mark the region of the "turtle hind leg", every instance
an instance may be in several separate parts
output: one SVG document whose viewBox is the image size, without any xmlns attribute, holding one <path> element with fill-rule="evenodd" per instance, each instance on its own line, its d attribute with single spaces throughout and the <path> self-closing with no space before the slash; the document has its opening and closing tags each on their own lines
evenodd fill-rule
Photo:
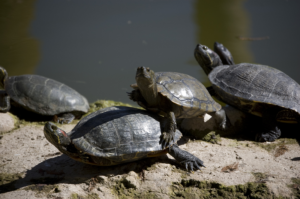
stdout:
<svg viewBox="0 0 300 199">
<path fill-rule="evenodd" d="M 10 97 L 5 93 L 0 93 L 1 98 L 0 99 L 1 99 L 0 112 L 5 113 L 9 111 L 11 107 L 10 102 Z"/>
<path fill-rule="evenodd" d="M 190 170 L 192 171 L 197 170 L 201 170 L 201 167 L 205 167 L 203 161 L 198 158 L 190 153 L 186 151 L 182 150 L 175 144 L 176 145 L 172 145 L 169 149 L 169 154 L 175 158 L 176 160 L 177 161 L 187 169 L 185 170 Z"/>
<path fill-rule="evenodd" d="M 68 124 L 72 122 L 75 118 L 75 115 L 72 113 L 62 113 L 64 114 L 55 115 L 54 117 L 54 121 L 61 124 Z"/>
<path fill-rule="evenodd" d="M 255 140 L 258 141 L 263 142 L 265 141 L 272 142 L 279 138 L 281 135 L 281 131 L 278 126 L 276 120 L 276 116 L 278 111 L 275 109 L 267 109 L 262 113 L 262 117 L 264 128 L 262 132 L 257 134 Z"/>
<path fill-rule="evenodd" d="M 169 144 L 173 141 L 175 144 L 175 132 L 177 128 L 177 125 L 175 116 L 174 112 L 169 112 L 165 117 L 163 120 L 163 132 L 161 136 L 161 140 L 162 146 L 164 148 L 171 145 Z"/>
</svg>

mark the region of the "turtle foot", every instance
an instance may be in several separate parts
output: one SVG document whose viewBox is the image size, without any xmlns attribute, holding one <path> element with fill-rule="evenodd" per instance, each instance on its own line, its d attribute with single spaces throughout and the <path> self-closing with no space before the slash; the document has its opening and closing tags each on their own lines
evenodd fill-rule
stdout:
<svg viewBox="0 0 300 199">
<path fill-rule="evenodd" d="M 205 167 L 203 161 L 198 158 L 192 154 L 186 151 L 182 150 L 176 145 L 176 144 L 169 148 L 169 152 L 180 164 L 184 166 L 187 171 L 201 170 L 201 167 Z"/>
<path fill-rule="evenodd" d="M 201 167 L 205 167 L 203 163 L 203 161 L 198 158 L 194 156 L 193 155 L 193 159 L 191 160 L 187 160 L 180 162 L 185 168 L 188 171 L 192 171 L 201 170 Z"/>
<path fill-rule="evenodd" d="M 75 116 L 71 113 L 67 113 L 63 114 L 58 116 L 59 115 L 55 115 L 53 120 L 55 120 L 53 121 L 61 124 L 68 124 L 72 122 L 75 118 Z"/>
<path fill-rule="evenodd" d="M 134 90 L 130 92 L 127 92 L 128 96 L 129 96 L 130 100 L 137 102 L 137 101 L 141 101 L 141 94 L 139 90 Z"/>
<path fill-rule="evenodd" d="M 281 132 L 279 128 L 277 127 L 275 127 L 275 130 L 272 130 L 266 133 L 260 133 L 256 134 L 256 136 L 255 141 L 264 142 L 272 142 L 279 138 L 281 136 Z"/>
</svg>

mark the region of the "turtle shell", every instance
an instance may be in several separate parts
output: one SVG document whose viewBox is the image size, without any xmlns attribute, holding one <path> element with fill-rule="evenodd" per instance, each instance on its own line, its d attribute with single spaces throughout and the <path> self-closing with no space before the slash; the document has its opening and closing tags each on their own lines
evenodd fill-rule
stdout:
<svg viewBox="0 0 300 199">
<path fill-rule="evenodd" d="M 57 81 L 42 76 L 34 75 L 22 75 L 20 76 L 12 76 L 8 78 L 5 82 L 5 90 L 12 100 L 23 107 L 29 110 L 37 113 L 43 115 L 55 115 L 61 113 L 76 111 L 83 112 L 87 112 L 89 109 L 89 105 L 87 99 L 73 89 Z"/>
<path fill-rule="evenodd" d="M 296 114 L 300 114 L 300 85 L 295 81 L 283 72 L 269 66 L 245 63 L 234 65 L 226 65 L 217 67 L 209 74 L 209 78 L 215 91 L 223 101 L 244 111 L 260 116 L 262 115 L 262 111 L 269 106 L 276 106 L 286 110 L 286 109 L 291 110 Z"/>
<path fill-rule="evenodd" d="M 206 113 L 215 112 L 221 109 L 221 105 L 214 101 L 214 100 L 208 92 L 205 86 L 200 82 L 196 79 L 186 74 L 179 73 L 173 72 L 156 72 L 155 75 L 157 85 L 157 89 L 159 93 L 170 101 L 173 110 L 177 118 L 188 118 L 200 116 Z M 161 106 L 164 106 L 167 104 L 162 101 L 165 99 L 161 99 Z M 164 107 L 160 108 L 164 111 Z"/>
<path fill-rule="evenodd" d="M 74 146 L 86 158 L 71 157 L 79 161 L 86 160 L 85 163 L 93 164 L 101 166 L 107 166 L 134 161 L 151 156 L 156 156 L 165 150 L 160 143 L 161 129 L 161 123 L 160 125 L 161 116 L 144 111 L 139 109 L 127 107 L 109 107 L 95 112 L 83 118 L 68 135 L 69 135 Z M 176 129 L 175 136 L 175 141 L 179 140 L 182 135 L 180 131 Z M 174 145 L 173 141 L 169 144 Z"/>
</svg>

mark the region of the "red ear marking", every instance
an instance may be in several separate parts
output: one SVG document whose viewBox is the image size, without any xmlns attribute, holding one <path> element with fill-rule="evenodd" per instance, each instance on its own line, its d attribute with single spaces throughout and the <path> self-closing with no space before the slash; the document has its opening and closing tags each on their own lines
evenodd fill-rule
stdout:
<svg viewBox="0 0 300 199">
<path fill-rule="evenodd" d="M 69 137 L 67 135 L 63 130 L 59 129 L 62 134 L 66 137 Z"/>
</svg>

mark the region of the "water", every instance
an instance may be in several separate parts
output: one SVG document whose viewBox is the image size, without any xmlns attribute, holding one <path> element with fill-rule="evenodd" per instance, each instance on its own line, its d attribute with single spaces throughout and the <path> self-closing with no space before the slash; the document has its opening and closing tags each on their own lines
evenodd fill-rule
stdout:
<svg viewBox="0 0 300 199">
<path fill-rule="evenodd" d="M 246 1 L 238 0 L 224 1 L 220 0 L 90 0 L 0 0 L 0 64 L 7 69 L 9 75 L 36 74 L 52 78 L 68 85 L 77 90 L 91 102 L 100 99 L 109 99 L 134 104 L 128 98 L 126 92 L 131 91 L 130 84 L 135 82 L 135 69 L 141 65 L 149 67 L 155 71 L 170 71 L 186 73 L 198 79 L 206 85 L 209 85 L 208 79 L 194 58 L 193 51 L 197 43 L 204 44 L 212 48 L 214 41 L 222 42 L 232 53 L 236 63 L 247 62 L 266 64 L 283 71 L 300 83 L 299 66 L 300 27 L 298 21 L 300 17 L 300 1 L 294 0 L 250 0 Z M 240 40 L 239 36 L 245 38 L 262 38 L 262 40 Z"/>
</svg>

